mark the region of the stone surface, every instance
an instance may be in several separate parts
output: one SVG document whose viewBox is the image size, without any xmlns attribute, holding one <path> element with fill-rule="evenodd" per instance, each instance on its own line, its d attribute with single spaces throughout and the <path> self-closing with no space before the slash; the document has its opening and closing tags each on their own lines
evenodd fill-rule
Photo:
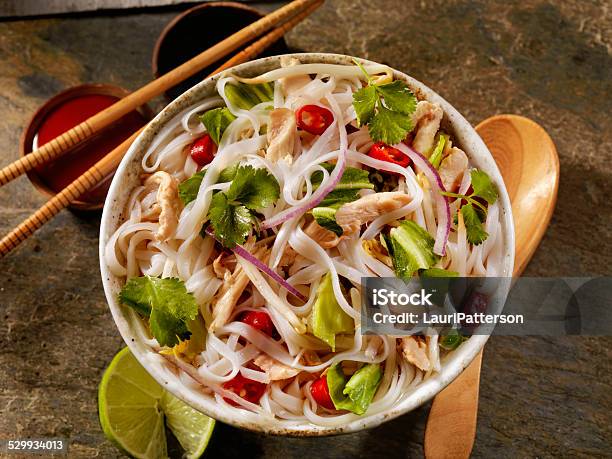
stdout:
<svg viewBox="0 0 612 459">
<path fill-rule="evenodd" d="M 608 2 L 573 0 L 558 2 L 531 0 L 430 2 L 328 0 L 325 6 L 286 37 L 293 50 L 347 53 L 379 61 L 401 69 L 437 90 L 474 123 L 496 113 L 518 113 L 532 118 L 549 130 L 561 157 L 561 178 L 558 204 L 549 230 L 525 274 L 538 276 L 608 274 L 612 263 L 612 134 L 608 127 L 612 101 L 612 24 Z M 97 251 L 99 215 L 64 212 L 0 263 L 0 437 L 69 436 L 71 457 L 112 457 L 121 455 L 104 437 L 97 422 L 96 389 L 103 369 L 122 344 L 106 306 L 99 277 Z M 612 446 L 611 338 L 494 338 L 486 346 L 482 376 L 481 401 L 474 457 L 609 456 Z M 108 82 L 134 89 L 150 79 L 150 59 L 156 36 L 178 10 L 164 9 L 144 12 L 79 16 L 0 23 L 0 165 L 16 159 L 20 133 L 34 109 L 58 90 L 82 82 Z M 269 457 L 368 457 L 381 454 L 390 457 L 422 457 L 422 437 L 428 410 L 426 406 L 373 430 L 351 435 L 321 439 L 294 439 L 267 437 L 219 425 L 208 451 L 210 457 L 264 456 Z M 4 234 L 44 202 L 24 177 L 0 189 L 0 231 Z"/>
</svg>

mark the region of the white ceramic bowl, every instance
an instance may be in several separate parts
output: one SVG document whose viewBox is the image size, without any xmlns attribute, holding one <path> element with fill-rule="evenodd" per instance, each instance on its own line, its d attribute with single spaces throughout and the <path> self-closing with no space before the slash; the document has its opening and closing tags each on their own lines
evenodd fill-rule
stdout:
<svg viewBox="0 0 612 459">
<path fill-rule="evenodd" d="M 487 342 L 488 336 L 473 336 L 445 360 L 441 372 L 430 378 L 409 393 L 392 409 L 386 412 L 373 415 L 365 415 L 354 421 L 339 427 L 326 427 L 305 423 L 288 427 L 275 420 L 262 419 L 257 422 L 246 420 L 238 414 L 222 414 L 218 412 L 214 398 L 205 395 L 195 387 L 181 382 L 172 365 L 155 353 L 143 340 L 144 332 L 142 322 L 133 309 L 120 305 L 116 298 L 125 280 L 111 274 L 104 261 L 103 253 L 106 243 L 122 221 L 122 213 L 131 190 L 140 184 L 141 160 L 144 153 L 162 127 L 184 108 L 210 95 L 215 89 L 215 77 L 205 80 L 189 90 L 166 107 L 147 127 L 135 141 L 122 161 L 114 177 L 105 204 L 101 223 L 100 240 L 100 258 L 102 281 L 111 312 L 122 337 L 138 360 L 155 379 L 175 395 L 200 411 L 225 423 L 255 431 L 274 434 L 301 436 L 317 436 L 353 432 L 376 426 L 416 408 L 433 397 L 461 373 Z M 420 99 L 426 99 L 441 105 L 444 111 L 443 127 L 467 153 L 473 165 L 487 172 L 500 191 L 502 233 L 504 238 L 503 276 L 511 276 L 514 257 L 514 234 L 510 202 L 501 176 L 493 158 L 485 145 L 473 128 L 457 110 L 427 86 L 400 72 L 395 71 L 395 78 L 404 80 Z M 280 57 L 276 56 L 249 62 L 234 68 L 232 72 L 244 76 L 254 76 L 280 66 Z M 309 53 L 294 55 L 305 63 L 327 63 L 352 65 L 352 57 L 334 54 Z"/>
</svg>

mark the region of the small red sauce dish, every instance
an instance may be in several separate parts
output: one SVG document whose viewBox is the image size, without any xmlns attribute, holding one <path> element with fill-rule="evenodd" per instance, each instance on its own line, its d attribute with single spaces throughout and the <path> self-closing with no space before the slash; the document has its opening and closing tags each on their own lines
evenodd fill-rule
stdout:
<svg viewBox="0 0 612 459">
<path fill-rule="evenodd" d="M 123 88 L 104 84 L 86 84 L 70 88 L 56 95 L 41 106 L 33 116 L 21 137 L 20 146 L 20 155 L 24 156 L 83 121 L 113 104 L 130 93 Z M 152 113 L 146 105 L 129 113 L 109 126 L 85 141 L 75 146 L 51 163 L 41 165 L 27 173 L 28 178 L 43 195 L 50 197 L 60 191 L 85 172 L 89 168 L 151 119 Z M 72 203 L 71 208 L 81 210 L 94 210 L 102 208 L 112 176 L 109 176 L 95 188 L 82 195 L 79 200 Z"/>
</svg>

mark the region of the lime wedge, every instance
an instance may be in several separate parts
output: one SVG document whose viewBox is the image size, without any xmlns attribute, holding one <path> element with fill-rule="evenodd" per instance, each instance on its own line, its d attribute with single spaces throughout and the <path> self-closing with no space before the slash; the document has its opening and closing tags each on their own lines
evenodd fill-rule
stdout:
<svg viewBox="0 0 612 459">
<path fill-rule="evenodd" d="M 165 431 L 166 423 L 185 451 L 185 457 L 198 458 L 203 454 L 212 433 L 215 421 L 187 405 L 163 389 L 144 369 L 133 356 L 128 348 L 123 348 L 113 359 L 104 374 L 98 390 L 98 401 L 100 422 L 106 437 L 132 456 L 138 458 L 167 458 L 167 445 Z"/>
<path fill-rule="evenodd" d="M 197 459 L 202 455 L 207 446 L 215 424 L 215 420 L 195 410 L 165 390 L 162 400 L 162 408 L 166 416 L 166 421 L 167 425 L 181 445 L 185 452 L 184 459 Z"/>
</svg>

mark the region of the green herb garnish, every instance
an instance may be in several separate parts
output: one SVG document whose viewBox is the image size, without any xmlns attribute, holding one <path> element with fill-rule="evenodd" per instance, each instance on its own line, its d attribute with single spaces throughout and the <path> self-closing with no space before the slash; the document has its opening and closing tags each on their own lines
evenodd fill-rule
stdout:
<svg viewBox="0 0 612 459">
<path fill-rule="evenodd" d="M 471 184 L 473 191 L 470 195 L 465 195 L 449 192 L 442 192 L 443 195 L 459 199 L 464 199 L 467 203 L 462 206 L 460 210 L 465 224 L 468 241 L 474 245 L 479 245 L 488 238 L 488 234 L 483 227 L 486 220 L 487 208 L 481 201 L 485 201 L 489 205 L 495 203 L 498 197 L 498 190 L 486 173 L 475 168 L 471 172 Z"/>
<path fill-rule="evenodd" d="M 192 294 L 187 292 L 185 285 L 181 280 L 174 278 L 161 278 L 146 276 L 129 279 L 122 289 L 119 295 L 120 302 L 133 308 L 143 316 L 149 317 L 149 323 L 152 334 L 161 346 L 174 346 L 181 340 L 187 340 L 191 335 L 188 323 L 196 318 L 198 311 L 198 306 Z"/>
<path fill-rule="evenodd" d="M 372 78 L 358 61 L 354 60 L 355 64 L 360 68 L 366 77 L 369 85 L 353 93 L 353 105 L 355 109 L 359 126 L 368 125 L 371 138 L 375 141 L 380 141 L 390 145 L 396 144 L 402 141 L 413 128 L 412 115 L 416 109 L 417 99 L 404 82 L 398 80 L 385 84 L 375 84 Z"/>
<path fill-rule="evenodd" d="M 218 145 L 221 139 L 223 134 L 227 128 L 236 118 L 229 110 L 226 106 L 210 110 L 199 116 L 199 120 L 203 123 L 207 130 L 213 141 Z"/>
<path fill-rule="evenodd" d="M 179 196 L 184 205 L 187 205 L 197 197 L 201 184 L 207 170 L 203 170 L 198 172 L 197 172 L 189 178 L 182 182 L 178 186 Z M 232 181 L 236 174 L 238 167 L 238 162 L 232 166 L 227 167 L 220 172 L 217 183 L 224 183 Z"/>
<path fill-rule="evenodd" d="M 216 236 L 225 247 L 232 248 L 239 244 L 244 243 L 255 221 L 253 212 L 271 206 L 280 196 L 280 187 L 275 178 L 264 169 L 256 169 L 251 166 L 238 166 L 228 191 L 214 194 L 209 210 L 209 218 Z"/>
</svg>

